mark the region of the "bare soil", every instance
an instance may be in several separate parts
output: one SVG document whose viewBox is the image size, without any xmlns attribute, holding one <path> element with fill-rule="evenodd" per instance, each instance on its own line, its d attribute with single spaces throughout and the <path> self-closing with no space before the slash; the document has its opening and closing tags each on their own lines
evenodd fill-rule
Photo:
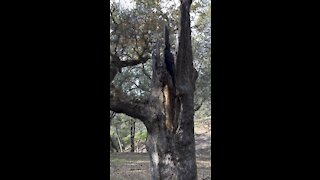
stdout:
<svg viewBox="0 0 320 180">
<path fill-rule="evenodd" d="M 110 180 L 147 180 L 151 179 L 150 177 L 149 164 L 149 157 L 147 153 L 138 153 L 125 152 L 121 153 L 110 153 Z M 211 126 L 210 121 L 206 123 L 204 122 L 195 122 L 195 131 L 196 147 L 198 178 L 200 180 L 211 179 Z"/>
</svg>

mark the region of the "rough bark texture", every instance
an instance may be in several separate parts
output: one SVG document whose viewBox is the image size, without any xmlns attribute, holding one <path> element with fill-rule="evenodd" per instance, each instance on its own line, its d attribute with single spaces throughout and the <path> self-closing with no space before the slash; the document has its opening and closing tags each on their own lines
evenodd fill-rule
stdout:
<svg viewBox="0 0 320 180">
<path fill-rule="evenodd" d="M 175 179 L 180 180 L 197 180 L 197 171 L 195 151 L 194 126 L 194 100 L 195 82 L 197 77 L 197 73 L 193 66 L 191 39 L 190 17 L 189 13 L 192 0 L 181 0 L 180 13 L 179 36 L 179 43 L 177 57 L 175 60 L 175 67 L 174 78 L 168 71 L 164 59 L 160 58 L 160 49 L 158 44 L 152 59 L 153 68 L 152 83 L 152 91 L 148 102 L 130 102 L 122 92 L 111 86 L 111 90 L 110 99 L 111 97 L 110 109 L 118 113 L 124 113 L 130 116 L 141 120 L 145 125 L 148 132 L 148 136 L 146 144 L 148 152 L 150 156 L 150 165 L 151 175 L 153 180 Z"/>
</svg>

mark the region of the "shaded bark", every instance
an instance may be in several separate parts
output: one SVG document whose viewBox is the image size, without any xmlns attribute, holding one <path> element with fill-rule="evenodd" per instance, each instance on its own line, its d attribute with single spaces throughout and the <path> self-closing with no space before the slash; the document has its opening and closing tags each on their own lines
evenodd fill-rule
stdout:
<svg viewBox="0 0 320 180">
<path fill-rule="evenodd" d="M 152 91 L 148 102 L 133 102 L 129 101 L 125 94 L 118 95 L 112 86 L 110 96 L 111 98 L 110 109 L 119 113 L 124 113 L 132 117 L 140 119 L 146 126 L 148 133 L 146 144 L 147 150 L 150 157 L 150 162 L 151 178 L 154 180 L 173 179 L 186 180 L 193 180 L 197 179 L 197 170 L 195 150 L 194 127 L 194 100 L 195 82 L 197 78 L 197 73 L 193 65 L 192 48 L 191 44 L 190 11 L 191 0 L 181 0 L 180 13 L 179 36 L 178 52 L 175 61 L 175 70 L 174 77 L 168 72 L 165 64 L 165 60 L 160 57 L 160 49 L 158 43 L 152 59 L 152 66 L 153 70 L 152 79 Z M 166 51 L 170 50 L 170 45 L 167 37 L 167 43 Z"/>
<path fill-rule="evenodd" d="M 119 113 L 123 113 L 127 115 L 140 120 L 143 122 L 148 124 L 148 122 L 150 118 L 150 112 L 152 112 L 152 108 L 148 108 L 147 104 L 148 102 L 141 101 L 135 100 L 137 101 L 130 101 L 128 96 L 118 88 L 114 87 L 111 83 L 110 90 L 110 109 L 115 112 Z"/>
</svg>

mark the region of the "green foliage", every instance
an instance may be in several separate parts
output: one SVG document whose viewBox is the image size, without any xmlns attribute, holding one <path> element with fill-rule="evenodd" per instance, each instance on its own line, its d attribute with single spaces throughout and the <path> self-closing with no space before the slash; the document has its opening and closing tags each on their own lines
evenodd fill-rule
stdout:
<svg viewBox="0 0 320 180">
<path fill-rule="evenodd" d="M 131 142 L 131 137 L 130 133 L 125 137 L 124 136 L 123 140 L 126 145 L 129 145 Z"/>
<path fill-rule="evenodd" d="M 144 130 L 139 132 L 135 134 L 135 138 L 138 142 L 138 140 L 143 141 L 145 141 L 147 137 L 147 130 L 146 129 Z"/>
<path fill-rule="evenodd" d="M 211 116 L 211 6 L 210 1 L 204 0 L 199 0 L 192 4 L 195 10 L 196 17 L 193 26 L 193 36 L 192 36 L 194 64 L 199 74 L 196 84 L 195 101 L 196 106 L 202 103 L 201 107 L 195 114 L 196 120 L 204 117 Z"/>
</svg>

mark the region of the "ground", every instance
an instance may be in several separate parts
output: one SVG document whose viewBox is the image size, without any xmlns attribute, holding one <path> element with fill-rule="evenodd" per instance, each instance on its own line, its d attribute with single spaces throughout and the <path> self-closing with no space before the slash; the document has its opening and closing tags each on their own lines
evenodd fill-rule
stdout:
<svg viewBox="0 0 320 180">
<path fill-rule="evenodd" d="M 134 179 L 145 180 L 150 180 L 149 163 L 149 157 L 147 153 L 133 153 L 125 152 L 123 153 L 110 153 L 110 180 L 125 180 L 129 179 L 136 180 Z M 201 180 L 207 179 L 211 179 L 211 126 L 210 121 L 200 122 L 195 121 L 195 129 L 196 151 L 197 159 L 198 175 L 198 179 Z"/>
</svg>

